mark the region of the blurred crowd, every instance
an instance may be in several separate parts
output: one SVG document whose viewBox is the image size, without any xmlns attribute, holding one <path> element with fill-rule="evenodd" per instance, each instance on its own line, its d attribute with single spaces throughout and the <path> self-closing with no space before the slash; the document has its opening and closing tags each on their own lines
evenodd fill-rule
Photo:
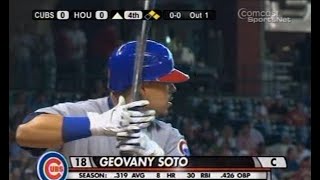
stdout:
<svg viewBox="0 0 320 180">
<path fill-rule="evenodd" d="M 70 91 L 77 89 L 77 92 L 82 92 L 90 86 L 95 79 L 99 78 L 106 77 L 106 70 L 105 65 L 106 59 L 111 53 L 120 43 L 115 26 L 106 24 L 102 24 L 97 28 L 91 28 L 92 33 L 80 26 L 79 21 L 72 21 L 72 22 L 53 24 L 49 31 L 42 33 L 35 31 L 31 25 L 26 25 L 22 24 L 16 28 L 10 41 L 10 86 L 12 89 L 31 90 L 37 89 L 38 90 L 53 91 L 57 90 Z"/>
<path fill-rule="evenodd" d="M 305 97 L 298 100 L 289 99 L 285 98 L 280 95 L 274 97 L 254 98 L 240 98 L 234 97 L 224 98 L 204 97 L 198 96 L 190 97 L 188 103 L 183 108 L 191 107 L 189 109 L 176 112 L 188 112 L 183 114 L 171 114 L 168 120 L 184 134 L 188 142 L 192 155 L 197 156 L 282 156 L 286 157 L 288 164 L 288 169 L 274 171 L 274 179 L 311 179 L 311 112 L 310 97 Z"/>
</svg>

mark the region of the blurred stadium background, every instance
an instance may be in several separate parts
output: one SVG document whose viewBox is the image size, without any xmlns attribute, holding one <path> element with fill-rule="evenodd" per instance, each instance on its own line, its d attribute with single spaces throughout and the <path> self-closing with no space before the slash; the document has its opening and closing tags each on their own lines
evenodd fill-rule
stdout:
<svg viewBox="0 0 320 180">
<path fill-rule="evenodd" d="M 311 0 L 229 0 L 227 6 L 224 1 L 216 0 L 158 0 L 156 7 L 161 10 L 181 9 L 214 9 L 217 13 L 217 19 L 213 21 L 153 21 L 149 38 L 162 42 L 170 47 L 174 55 L 177 66 L 190 74 L 191 78 L 190 82 L 177 85 L 178 91 L 175 95 L 174 104 L 169 117 L 163 120 L 171 123 L 184 134 L 188 142 L 192 155 L 209 156 L 273 155 L 287 157 L 289 168 L 272 172 L 275 179 L 311 179 L 311 55 Z M 31 10 L 40 9 L 105 9 L 109 10 L 126 9 L 142 9 L 141 1 L 123 0 L 96 1 L 76 0 L 63 1 L 53 0 L 33 0 L 29 1 L 11 0 L 9 13 L 10 53 L 9 123 L 9 171 L 10 179 L 36 179 L 35 167 L 36 159 L 18 147 L 14 139 L 15 129 L 26 114 L 39 108 L 67 101 L 76 101 L 108 95 L 105 65 L 108 55 L 123 42 L 135 40 L 140 26 L 139 21 L 117 21 L 113 20 L 101 21 L 35 21 L 31 20 Z M 292 18 L 292 23 L 249 23 L 239 18 L 237 13 L 240 8 L 251 10 L 263 10 L 278 11 L 281 16 Z"/>
</svg>

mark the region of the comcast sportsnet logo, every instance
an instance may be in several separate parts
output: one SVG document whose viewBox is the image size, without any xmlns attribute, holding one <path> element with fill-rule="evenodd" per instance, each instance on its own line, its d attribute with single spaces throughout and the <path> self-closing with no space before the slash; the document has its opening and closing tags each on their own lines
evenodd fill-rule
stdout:
<svg viewBox="0 0 320 180">
<path fill-rule="evenodd" d="M 68 170 L 67 162 L 63 155 L 57 152 L 51 151 L 49 151 L 41 156 L 38 161 L 37 166 L 37 174 L 39 179 L 42 180 L 65 180 L 67 176 Z"/>
</svg>

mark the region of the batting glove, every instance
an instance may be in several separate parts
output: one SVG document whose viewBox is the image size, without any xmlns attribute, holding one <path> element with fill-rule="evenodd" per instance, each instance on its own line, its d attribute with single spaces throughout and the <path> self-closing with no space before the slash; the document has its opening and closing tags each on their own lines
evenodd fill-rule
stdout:
<svg viewBox="0 0 320 180">
<path fill-rule="evenodd" d="M 164 156 L 164 152 L 162 148 L 154 141 L 149 138 L 146 134 L 139 129 L 139 127 L 130 125 L 127 130 L 122 132 L 118 132 L 116 136 L 119 141 L 119 143 L 117 147 L 119 148 L 120 152 L 127 152 L 134 155 L 139 156 Z"/>
<path fill-rule="evenodd" d="M 148 105 L 150 101 L 144 100 L 136 101 L 126 104 L 125 103 L 125 99 L 120 95 L 117 105 L 113 108 L 101 114 L 94 112 L 88 112 L 87 115 L 89 119 L 90 123 L 90 129 L 93 136 L 99 136 L 103 135 L 110 136 L 115 136 L 117 132 L 125 131 L 130 124 L 135 124 L 139 128 L 145 128 L 149 126 L 151 122 L 155 119 L 155 110 L 139 111 L 131 110 Z"/>
</svg>

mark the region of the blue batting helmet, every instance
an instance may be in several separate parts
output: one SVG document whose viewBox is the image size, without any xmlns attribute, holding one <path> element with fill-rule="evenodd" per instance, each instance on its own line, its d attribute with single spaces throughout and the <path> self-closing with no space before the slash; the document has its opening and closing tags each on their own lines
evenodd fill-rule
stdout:
<svg viewBox="0 0 320 180">
<path fill-rule="evenodd" d="M 190 78 L 188 75 L 174 68 L 174 62 L 172 54 L 168 48 L 161 44 L 151 40 L 147 40 L 146 44 L 146 48 L 144 54 L 144 58 L 142 74 L 142 81 L 154 81 L 161 82 L 178 83 L 186 81 Z M 111 91 L 118 92 L 124 91 L 132 86 L 133 75 L 134 69 L 134 62 L 136 53 L 136 49 L 137 41 L 132 41 L 124 44 L 114 51 L 110 57 L 108 62 L 109 82 L 108 86 Z"/>
</svg>

